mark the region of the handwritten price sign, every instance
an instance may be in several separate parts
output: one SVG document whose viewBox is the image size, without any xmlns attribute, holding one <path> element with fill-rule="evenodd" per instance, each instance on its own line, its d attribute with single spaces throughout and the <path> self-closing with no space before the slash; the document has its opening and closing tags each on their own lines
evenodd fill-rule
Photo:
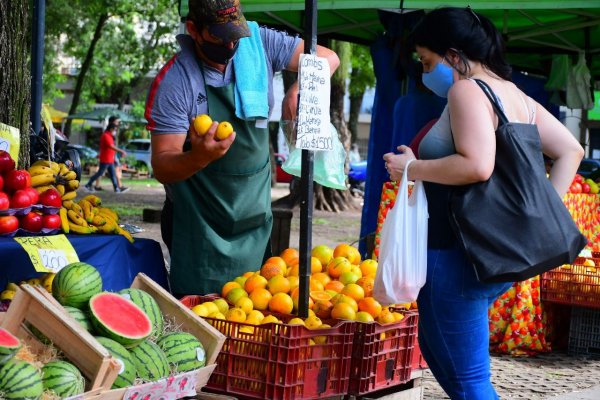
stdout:
<svg viewBox="0 0 600 400">
<path fill-rule="evenodd" d="M 329 124 L 330 118 L 329 114 L 330 102 L 330 69 L 327 60 L 313 55 L 304 54 L 300 56 L 299 81 L 300 95 L 298 109 L 298 121 L 296 143 L 296 148 L 319 151 L 333 151 L 333 144 Z"/>
<path fill-rule="evenodd" d="M 14 238 L 23 248 L 27 253 L 35 270 L 39 272 L 57 272 L 67 265 L 71 263 L 80 261 L 77 254 L 69 240 L 63 235 L 55 235 L 51 236 L 21 237 Z"/>
</svg>

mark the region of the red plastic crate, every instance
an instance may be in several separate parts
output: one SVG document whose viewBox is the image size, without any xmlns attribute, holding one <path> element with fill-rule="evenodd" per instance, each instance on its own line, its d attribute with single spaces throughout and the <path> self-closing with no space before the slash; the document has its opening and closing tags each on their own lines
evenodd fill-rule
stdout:
<svg viewBox="0 0 600 400">
<path fill-rule="evenodd" d="M 348 391 L 353 339 L 355 324 L 350 321 L 323 321 L 331 324 L 331 328 L 312 330 L 300 325 L 288 325 L 271 323 L 257 326 L 217 319 L 205 318 L 227 337 L 225 343 L 217 359 L 217 365 L 206 387 L 209 391 L 234 395 L 245 398 L 270 399 L 315 399 L 341 395 L 345 395 Z M 187 296 L 180 300 L 185 306 L 192 307 L 205 301 L 214 300 L 215 296 Z M 280 320 L 287 321 L 295 316 L 276 315 Z"/>
<path fill-rule="evenodd" d="M 544 301 L 570 305 L 574 305 L 587 307 L 600 308 L 600 259 L 596 258 L 589 258 L 595 262 L 595 267 L 582 265 L 586 258 L 578 257 L 573 264 L 566 264 L 543 274 L 541 278 L 541 299 Z"/>
<path fill-rule="evenodd" d="M 411 361 L 411 370 L 424 369 L 428 368 L 428 366 L 420 350 L 420 346 L 418 340 L 418 332 L 415 338 L 415 340 Z"/>
<path fill-rule="evenodd" d="M 413 352 L 416 341 L 418 317 L 417 311 L 398 309 L 394 310 L 404 314 L 405 318 L 400 321 L 384 325 L 377 323 L 356 323 L 350 377 L 349 394 L 357 396 L 384 388 L 404 383 L 410 380 Z"/>
</svg>

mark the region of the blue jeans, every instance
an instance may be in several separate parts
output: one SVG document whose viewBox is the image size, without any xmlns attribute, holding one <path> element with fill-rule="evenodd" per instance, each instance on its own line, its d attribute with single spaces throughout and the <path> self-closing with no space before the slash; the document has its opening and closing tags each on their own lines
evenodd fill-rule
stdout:
<svg viewBox="0 0 600 400">
<path fill-rule="evenodd" d="M 95 175 L 91 176 L 86 186 L 90 187 L 95 180 L 100 177 L 104 175 L 104 173 L 108 170 L 114 189 L 117 191 L 118 187 L 115 168 L 114 163 L 99 163 L 99 169 Z"/>
<path fill-rule="evenodd" d="M 419 319 L 418 336 L 422 353 L 436 379 L 451 399 L 478 400 L 499 399 L 490 379 L 488 306 L 499 296 L 511 287 L 511 283 L 484 284 L 477 281 L 474 270 L 461 249 L 457 248 L 448 249 L 428 249 L 427 282 L 418 295 Z"/>
</svg>

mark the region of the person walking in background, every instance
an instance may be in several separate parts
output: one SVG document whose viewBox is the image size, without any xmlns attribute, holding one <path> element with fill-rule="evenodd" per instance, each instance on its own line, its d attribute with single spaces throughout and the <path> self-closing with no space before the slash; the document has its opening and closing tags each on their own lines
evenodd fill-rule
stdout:
<svg viewBox="0 0 600 400">
<path fill-rule="evenodd" d="M 122 176 L 122 167 L 119 158 L 119 154 L 115 154 L 115 163 L 114 161 L 117 183 L 118 187 L 123 191 L 130 190 L 122 186 L 121 178 Z M 119 129 L 121 121 L 119 117 L 114 115 L 109 117 L 108 124 L 115 124 L 117 131 L 115 138 L 118 136 Z M 99 191 L 103 190 L 101 186 L 101 180 L 104 175 L 99 177 L 95 181 L 94 191 Z"/>
<path fill-rule="evenodd" d="M 165 185 L 167 197 L 162 214 L 161 231 L 171 256 L 170 285 L 175 296 L 219 292 L 223 284 L 241 274 L 251 266 L 258 268 L 271 253 L 270 238 L 272 225 L 271 190 L 268 120 L 274 105 L 273 74 L 284 69 L 296 71 L 304 45 L 302 40 L 282 32 L 258 26 L 256 22 L 247 22 L 242 13 L 239 0 L 190 0 L 186 26 L 188 34 L 177 37 L 181 50 L 161 70 L 150 88 L 146 106 L 147 128 L 151 133 L 153 171 L 156 179 Z M 215 140 L 216 123 L 203 135 L 198 135 L 191 124 L 198 114 L 209 114 L 213 121 L 229 121 L 235 131 L 223 140 Z M 296 115 L 298 88 L 297 82 L 288 91 L 284 99 L 282 115 L 291 120 Z M 317 45 L 317 56 L 325 58 L 332 74 L 340 63 L 337 55 L 331 50 Z"/>
<path fill-rule="evenodd" d="M 504 57 L 502 37 L 489 19 L 467 8 L 440 8 L 428 13 L 410 35 L 424 69 L 423 83 L 438 95 L 448 97 L 448 109 L 422 139 L 418 149 L 419 159 L 411 162 L 407 172 L 409 179 L 424 181 L 428 201 L 429 221 L 427 282 L 418 295 L 419 317 L 418 337 L 422 353 L 436 379 L 451 399 L 486 400 L 498 398 L 490 379 L 488 306 L 513 284 L 509 283 L 486 284 L 478 281 L 474 269 L 459 244 L 450 224 L 449 213 L 449 194 L 453 187 L 486 181 L 493 173 L 496 154 L 495 130 L 499 122 L 492 105 L 475 79 L 488 85 L 511 123 L 537 124 L 543 153 L 554 160 L 549 179 L 561 198 L 566 193 L 583 155 L 583 149 L 571 133 L 545 109 L 518 89 L 510 80 L 511 69 Z M 416 158 L 409 146 L 402 145 L 398 147 L 400 154 L 388 153 L 383 156 L 392 180 L 400 180 L 407 162 Z"/>
<path fill-rule="evenodd" d="M 92 185 L 94 181 L 104 175 L 107 170 L 109 173 L 115 192 L 120 193 L 127 192 L 129 188 L 119 186 L 118 184 L 115 167 L 115 155 L 118 151 L 123 157 L 127 156 L 124 150 L 120 149 L 115 146 L 115 139 L 117 132 L 117 126 L 113 123 L 109 123 L 106 131 L 100 136 L 99 159 L 99 170 L 92 176 L 84 187 L 89 192 L 93 192 L 95 191 Z"/>
</svg>

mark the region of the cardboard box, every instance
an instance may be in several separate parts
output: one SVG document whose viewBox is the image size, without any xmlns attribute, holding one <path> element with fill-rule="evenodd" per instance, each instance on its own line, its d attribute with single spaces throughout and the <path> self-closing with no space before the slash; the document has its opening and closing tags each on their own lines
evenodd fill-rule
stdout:
<svg viewBox="0 0 600 400">
<path fill-rule="evenodd" d="M 149 294 L 155 299 L 163 314 L 170 317 L 179 325 L 181 330 L 192 334 L 200 340 L 206 352 L 206 366 L 196 370 L 180 374 L 155 382 L 120 389 L 108 390 L 98 395 L 95 399 L 114 400 L 144 399 L 146 395 L 152 395 L 148 398 L 175 399 L 188 396 L 195 396 L 206 384 L 216 366 L 216 360 L 225 341 L 226 337 L 203 319 L 188 309 L 159 285 L 144 274 L 139 273 L 130 287 L 143 290 Z"/>
<path fill-rule="evenodd" d="M 86 399 L 96 398 L 97 394 L 110 389 L 119 372 L 119 365 L 111 356 L 106 349 L 97 342 L 91 334 L 69 315 L 63 309 L 48 293 L 26 284 L 20 286 L 8 310 L 1 319 L 0 326 L 29 343 L 35 343 L 35 341 L 23 327 L 24 322 L 28 322 L 35 327 L 63 352 L 69 361 L 73 363 L 87 380 L 86 392 L 77 398 Z"/>
</svg>

